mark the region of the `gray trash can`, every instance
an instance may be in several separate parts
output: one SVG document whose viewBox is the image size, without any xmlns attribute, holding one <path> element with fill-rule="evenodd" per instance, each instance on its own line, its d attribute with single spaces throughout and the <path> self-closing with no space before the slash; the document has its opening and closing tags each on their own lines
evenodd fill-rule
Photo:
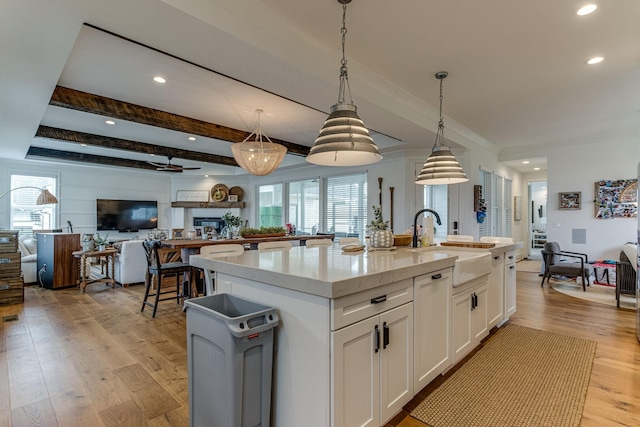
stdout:
<svg viewBox="0 0 640 427">
<path fill-rule="evenodd" d="M 187 322 L 187 346 L 190 416 L 190 427 L 270 427 L 271 387 L 273 356 L 273 334 L 279 320 L 275 309 L 225 293 L 186 300 L 185 307 Z"/>
</svg>

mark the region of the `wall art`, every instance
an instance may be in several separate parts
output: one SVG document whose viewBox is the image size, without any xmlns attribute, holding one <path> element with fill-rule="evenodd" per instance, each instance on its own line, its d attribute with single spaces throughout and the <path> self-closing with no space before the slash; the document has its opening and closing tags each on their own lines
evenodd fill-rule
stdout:
<svg viewBox="0 0 640 427">
<path fill-rule="evenodd" d="M 559 208 L 562 210 L 577 210 L 581 209 L 581 192 L 559 192 Z"/>
<path fill-rule="evenodd" d="M 595 198 L 594 202 L 595 212 L 595 217 L 599 219 L 620 218 L 630 218 L 637 217 L 637 198 L 638 184 L 637 179 L 629 179 L 625 180 L 602 180 L 595 183 Z"/>
</svg>

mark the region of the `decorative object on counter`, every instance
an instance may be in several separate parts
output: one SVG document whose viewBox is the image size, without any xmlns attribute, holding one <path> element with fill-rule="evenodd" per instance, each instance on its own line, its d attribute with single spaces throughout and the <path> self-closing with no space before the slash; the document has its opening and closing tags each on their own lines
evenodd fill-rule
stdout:
<svg viewBox="0 0 640 427">
<path fill-rule="evenodd" d="M 196 238 L 196 232 L 194 228 L 193 230 L 189 230 L 187 233 L 187 239 L 192 240 Z"/>
<path fill-rule="evenodd" d="M 358 166 L 379 162 L 383 158 L 363 122 L 357 114 L 357 107 L 353 103 L 348 78 L 347 61 L 345 56 L 346 26 L 346 15 L 347 5 L 352 0 L 337 0 L 343 6 L 342 29 L 342 57 L 340 69 L 340 80 L 337 104 L 333 105 L 330 113 L 319 133 L 309 154 L 306 158 L 306 162 L 327 166 Z M 345 98 L 345 91 L 349 97 L 348 104 Z"/>
<path fill-rule="evenodd" d="M 90 234 L 83 234 L 82 239 L 82 250 L 85 252 L 95 251 L 95 245 L 94 236 Z"/>
<path fill-rule="evenodd" d="M 212 187 L 211 192 L 211 199 L 215 202 L 222 202 L 226 200 L 229 191 L 227 186 L 223 184 L 217 184 Z"/>
<path fill-rule="evenodd" d="M 559 192 L 559 209 L 564 210 L 581 210 L 581 192 Z"/>
<path fill-rule="evenodd" d="M 444 137 L 444 124 L 442 108 L 443 102 L 443 79 L 448 76 L 448 72 L 442 71 L 435 74 L 435 77 L 440 80 L 440 115 L 436 137 L 432 152 L 428 158 L 415 182 L 420 185 L 456 184 L 465 182 L 469 180 L 463 170 L 459 163 L 446 144 Z"/>
<path fill-rule="evenodd" d="M 242 218 L 238 216 L 232 215 L 231 211 L 227 211 L 221 218 L 226 224 L 226 237 L 229 239 L 238 236 L 241 225 L 242 227 L 243 222 Z"/>
<path fill-rule="evenodd" d="M 93 240 L 99 251 L 104 251 L 108 243 L 108 239 L 109 233 L 107 233 L 104 237 L 100 236 L 100 232 L 96 232 L 94 236 L 93 235 Z"/>
<path fill-rule="evenodd" d="M 595 217 L 599 219 L 620 218 L 628 218 L 637 217 L 638 187 L 638 179 L 629 179 L 627 180 L 601 180 L 595 184 L 595 198 L 594 202 L 595 212 Z"/>
<path fill-rule="evenodd" d="M 393 237 L 393 246 L 407 246 L 411 244 L 412 240 L 412 235 L 410 234 L 394 234 Z"/>
<path fill-rule="evenodd" d="M 10 193 L 16 190 L 28 188 L 33 189 L 39 190 L 42 192 L 38 196 L 36 200 L 36 205 L 58 204 L 58 200 L 48 189 L 31 186 L 20 186 L 22 187 L 17 187 L 10 190 L 1 195 L 0 194 L 0 199 L 1 199 Z"/>
<path fill-rule="evenodd" d="M 238 164 L 245 170 L 250 173 L 257 176 L 264 176 L 270 174 L 280 165 L 284 158 L 287 151 L 286 147 L 280 144 L 273 143 L 261 129 L 260 124 L 261 109 L 257 109 L 257 128 L 245 140 L 240 143 L 234 143 L 231 147 L 233 155 Z M 250 139 L 255 136 L 253 140 Z"/>
<path fill-rule="evenodd" d="M 247 227 L 240 229 L 240 235 L 244 238 L 251 238 L 274 237 L 278 237 L 285 236 L 286 234 L 285 228 L 280 226 L 273 227 L 260 227 L 259 229 Z"/>
<path fill-rule="evenodd" d="M 165 240 L 168 238 L 167 233 L 168 235 L 168 231 L 163 229 L 155 228 L 148 232 L 147 237 L 148 240 Z"/>
<path fill-rule="evenodd" d="M 383 219 L 381 207 L 372 206 L 374 214 L 374 218 L 367 227 L 370 234 L 370 246 L 373 248 L 389 248 L 393 246 L 394 239 L 393 234 L 390 230 L 388 230 L 389 223 Z"/>
</svg>

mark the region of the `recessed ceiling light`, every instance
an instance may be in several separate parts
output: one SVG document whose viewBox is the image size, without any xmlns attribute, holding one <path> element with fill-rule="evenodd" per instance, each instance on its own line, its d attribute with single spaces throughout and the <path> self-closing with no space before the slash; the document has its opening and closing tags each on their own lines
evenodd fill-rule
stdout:
<svg viewBox="0 0 640 427">
<path fill-rule="evenodd" d="M 594 57 L 588 60 L 587 61 L 586 63 L 590 65 L 598 64 L 599 63 L 603 61 L 604 59 L 605 58 L 601 57 L 597 56 L 599 57 Z"/>
<path fill-rule="evenodd" d="M 84 143 L 81 144 L 82 147 L 86 147 L 88 145 Z"/>
<path fill-rule="evenodd" d="M 540 167 L 535 167 L 534 170 L 536 171 L 540 170 Z"/>
<path fill-rule="evenodd" d="M 106 120 L 105 123 L 109 125 L 114 125 L 116 124 L 115 121 L 111 120 Z"/>
<path fill-rule="evenodd" d="M 598 6 L 597 5 L 592 3 L 593 4 L 588 4 L 582 7 L 577 11 L 577 15 L 581 16 L 590 14 L 596 10 Z"/>
<path fill-rule="evenodd" d="M 204 177 L 207 178 L 210 176 L 205 174 Z"/>
<path fill-rule="evenodd" d="M 156 82 L 159 83 L 166 83 L 166 79 L 160 76 L 156 76 L 152 79 Z"/>
<path fill-rule="evenodd" d="M 153 157 L 156 155 L 152 153 L 151 154 L 150 152 L 150 156 Z"/>
<path fill-rule="evenodd" d="M 197 140 L 196 139 L 196 137 L 192 136 L 188 137 L 188 140 L 193 141 Z"/>
<path fill-rule="evenodd" d="M 524 161 L 522 161 L 522 164 L 528 164 L 531 162 L 527 160 Z"/>
</svg>

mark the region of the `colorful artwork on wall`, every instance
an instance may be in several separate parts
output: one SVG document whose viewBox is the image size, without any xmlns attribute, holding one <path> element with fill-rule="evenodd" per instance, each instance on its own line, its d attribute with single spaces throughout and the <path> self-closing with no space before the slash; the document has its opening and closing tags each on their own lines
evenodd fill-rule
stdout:
<svg viewBox="0 0 640 427">
<path fill-rule="evenodd" d="M 595 198 L 594 202 L 595 208 L 595 217 L 600 219 L 619 218 L 628 218 L 637 217 L 638 185 L 637 179 L 629 179 L 627 180 L 602 180 L 595 183 Z"/>
</svg>

